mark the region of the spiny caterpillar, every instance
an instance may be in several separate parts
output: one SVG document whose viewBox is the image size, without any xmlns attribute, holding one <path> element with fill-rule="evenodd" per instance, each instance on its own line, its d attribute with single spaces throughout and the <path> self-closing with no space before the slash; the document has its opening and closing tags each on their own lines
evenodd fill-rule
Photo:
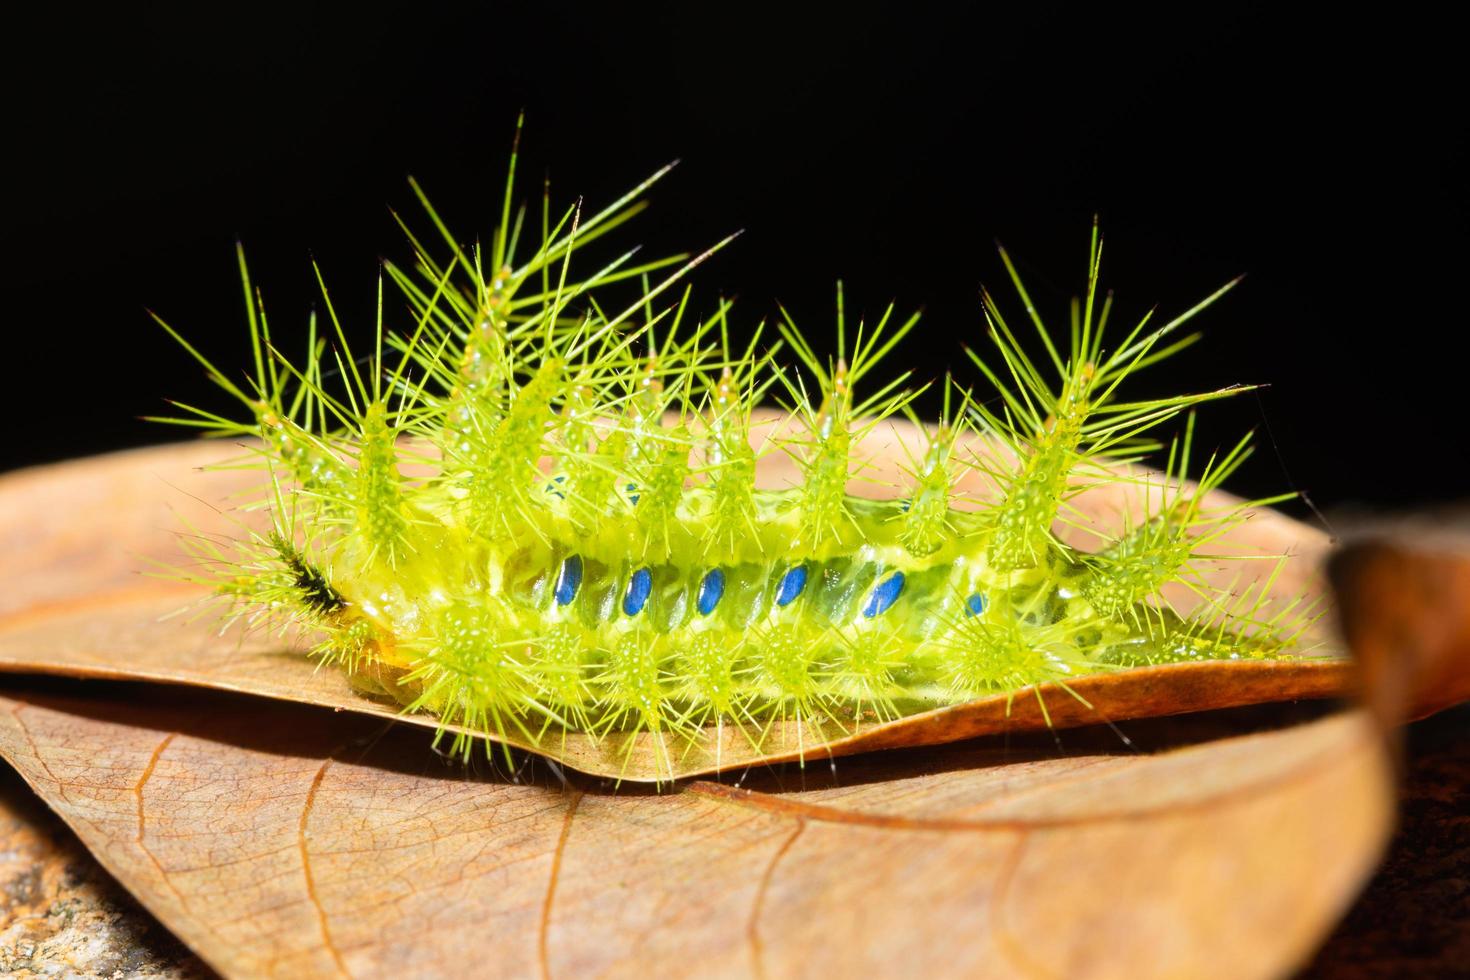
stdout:
<svg viewBox="0 0 1470 980">
<path fill-rule="evenodd" d="M 716 250 L 637 264 L 629 251 L 586 275 L 572 275 L 572 258 L 640 210 L 639 196 L 667 167 L 597 214 L 539 208 L 540 244 L 523 249 L 526 209 L 512 217 L 514 152 L 499 225 L 489 249 L 462 246 L 413 184 L 446 253 L 441 260 L 399 219 L 416 256 L 412 267 L 382 266 L 413 316 L 403 334 L 385 332 L 381 274 L 373 353 L 359 360 L 322 285 L 329 336 L 312 317 L 304 362 L 280 355 L 240 253 L 254 372 L 239 385 L 162 320 L 158 321 L 247 412 L 240 420 L 183 404 L 173 421 L 218 437 L 251 438 L 248 463 L 262 470 L 271 528 L 230 542 L 190 538 L 204 581 L 249 623 L 293 626 L 314 637 L 313 655 L 344 670 L 362 690 L 438 716 L 446 726 L 556 753 L 567 735 L 643 734 L 674 750 L 711 726 L 738 726 L 756 745 L 777 722 L 841 731 L 945 705 L 1129 667 L 1222 658 L 1274 658 L 1290 653 L 1310 618 L 1298 603 L 1268 609 L 1265 587 L 1236 596 L 1209 586 L 1199 572 L 1214 543 L 1267 499 L 1213 507 L 1205 498 L 1249 455 L 1249 437 L 1210 459 L 1190 485 L 1193 415 L 1168 450 L 1167 483 L 1149 494 L 1149 511 L 1093 550 L 1079 551 L 1060 537 L 1073 497 L 1090 486 L 1139 479 L 1121 468 L 1154 448 L 1152 429 L 1238 388 L 1135 402 L 1118 395 L 1124 380 L 1192 343 L 1174 331 L 1230 286 L 1159 328 L 1145 318 L 1105 346 L 1112 297 L 1097 293 L 1101 243 L 1094 226 L 1084 298 L 1074 304 L 1064 349 L 1043 324 L 1005 251 L 1000 253 L 1046 355 L 1034 361 L 988 293 L 982 301 L 996 360 L 969 355 L 991 390 L 973 391 L 946 377 L 938 423 L 919 422 L 908 374 L 873 384 L 873 370 L 919 322 L 884 314 L 849 331 L 838 285 L 836 357 L 821 357 L 783 309 L 773 343 L 732 343 L 727 300 L 699 319 L 672 286 Z M 884 500 L 850 493 L 868 466 L 864 438 L 904 418 L 926 438 Z M 783 455 L 800 477 L 784 489 L 757 485 L 758 463 Z M 1198 611 L 1180 616 L 1160 592 L 1176 582 L 1200 596 Z M 608 306 L 610 287 L 642 284 L 634 303 Z M 757 409 L 776 394 L 785 414 Z M 966 481 L 989 486 L 983 495 L 960 491 Z"/>
</svg>

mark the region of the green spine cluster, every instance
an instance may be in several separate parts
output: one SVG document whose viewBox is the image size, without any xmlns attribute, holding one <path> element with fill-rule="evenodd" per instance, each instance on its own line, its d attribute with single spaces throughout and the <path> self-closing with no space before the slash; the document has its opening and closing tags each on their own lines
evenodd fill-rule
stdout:
<svg viewBox="0 0 1470 980">
<path fill-rule="evenodd" d="M 1152 489 L 1149 512 L 1092 551 L 1079 551 L 1057 536 L 1073 496 L 1089 485 L 1125 479 L 1118 468 L 1153 449 L 1152 429 L 1235 389 L 1135 402 L 1120 397 L 1120 382 L 1192 342 L 1176 329 L 1221 293 L 1159 328 L 1145 319 L 1105 345 L 1111 301 L 1097 302 L 1101 241 L 1093 230 L 1086 289 L 1062 346 L 1041 322 L 1008 257 L 1001 253 L 1046 356 L 1033 361 L 991 297 L 984 297 L 992 356 L 971 353 L 983 387 L 943 380 L 941 419 L 920 422 L 907 373 L 876 384 L 869 375 L 919 320 L 882 316 L 849 332 L 839 286 L 836 356 L 823 358 L 784 311 L 772 345 L 732 346 L 725 301 L 704 319 L 691 315 L 691 290 L 670 290 L 712 252 L 637 263 L 630 251 L 585 274 L 572 275 L 573 256 L 639 211 L 638 197 L 661 173 L 590 217 L 571 207 L 556 221 L 543 203 L 539 246 L 522 249 L 527 212 L 511 217 L 511 181 L 499 230 L 488 248 L 461 245 L 419 193 L 444 259 L 408 230 L 415 261 L 383 268 L 415 315 L 398 333 L 384 330 L 381 278 L 374 348 L 363 369 L 328 299 L 332 343 L 311 324 L 305 360 L 296 364 L 276 350 L 259 296 L 244 277 L 255 374 L 239 386 L 169 327 L 165 327 L 246 410 L 244 422 L 188 405 L 172 421 L 219 436 L 260 438 L 252 459 L 267 476 L 271 529 L 225 548 L 209 543 L 210 585 L 252 621 L 300 627 L 315 637 L 313 653 L 406 705 L 472 730 L 554 747 L 553 732 L 645 731 L 676 737 L 713 724 L 736 724 L 756 738 L 774 721 L 858 723 L 1126 667 L 1206 659 L 1279 656 L 1291 651 L 1311 611 L 1268 604 L 1264 588 L 1235 597 L 1209 589 L 1199 571 L 1213 544 L 1265 500 L 1213 507 L 1205 498 L 1249 455 L 1248 439 L 1208 462 L 1194 486 L 1187 483 L 1193 424 L 1170 446 L 1167 481 Z M 927 437 L 880 500 L 853 493 L 868 463 L 864 447 L 877 428 L 905 418 Z M 799 478 L 777 487 L 757 485 L 760 459 L 784 453 Z M 1200 593 L 1202 614 L 1181 619 L 1160 595 L 1173 582 Z M 639 284 L 637 301 L 616 307 L 606 297 Z M 756 411 L 775 391 L 781 414 Z"/>
</svg>

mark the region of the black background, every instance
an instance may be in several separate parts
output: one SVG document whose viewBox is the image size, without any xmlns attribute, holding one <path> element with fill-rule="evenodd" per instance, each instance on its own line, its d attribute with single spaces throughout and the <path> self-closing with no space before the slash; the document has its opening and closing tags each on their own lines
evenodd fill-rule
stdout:
<svg viewBox="0 0 1470 980">
<path fill-rule="evenodd" d="M 833 279 L 846 278 L 850 311 L 924 307 L 924 324 L 894 361 L 928 378 L 962 366 L 961 345 L 982 343 L 978 285 L 1005 286 L 994 239 L 1016 255 L 1040 307 L 1060 325 L 1083 278 L 1090 216 L 1100 213 L 1106 238 L 1104 276 L 1124 316 L 1178 312 L 1239 272 L 1246 283 L 1199 320 L 1207 338 L 1134 391 L 1161 392 L 1252 382 L 1270 386 L 1205 412 L 1201 431 L 1212 446 L 1257 427 L 1261 449 L 1233 485 L 1248 494 L 1301 489 L 1326 510 L 1418 506 L 1467 496 L 1465 327 L 1467 232 L 1463 46 L 1447 25 L 1397 9 L 1374 21 L 1291 13 L 1248 2 L 1151 14 L 1027 4 L 968 9 L 846 5 L 806 15 L 799 5 L 606 4 L 538 10 L 524 4 L 337 9 L 304 2 L 274 13 L 257 6 L 147 5 L 103 15 L 75 10 L 10 24 L 7 59 L 12 178 L 5 224 L 15 252 L 6 275 L 7 432 L 0 467 L 167 439 L 173 433 L 137 420 L 170 398 L 227 406 L 143 312 L 153 307 L 223 364 L 246 364 L 233 240 L 243 239 L 279 335 L 301 330 L 314 297 L 308 257 L 320 259 L 340 309 L 368 337 L 378 256 L 408 257 L 387 208 L 414 209 L 404 177 L 415 174 L 466 238 L 489 234 L 516 116 L 526 110 L 522 190 L 531 199 L 548 171 L 559 202 L 605 203 L 670 158 L 684 161 L 619 240 L 662 252 L 702 248 L 738 227 L 748 233 L 698 275 L 698 298 L 737 292 L 746 323 L 786 305 L 819 344 L 828 340 Z"/>
</svg>

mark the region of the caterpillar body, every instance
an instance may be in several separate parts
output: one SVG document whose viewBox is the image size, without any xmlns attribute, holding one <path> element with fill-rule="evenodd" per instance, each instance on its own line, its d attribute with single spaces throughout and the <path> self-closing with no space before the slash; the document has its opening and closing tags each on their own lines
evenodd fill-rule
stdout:
<svg viewBox="0 0 1470 980">
<path fill-rule="evenodd" d="M 311 320 L 306 361 L 296 365 L 278 352 L 240 256 L 255 362 L 242 386 L 159 321 L 248 412 L 242 420 L 186 405 L 172 420 L 216 436 L 256 438 L 248 460 L 262 469 L 270 528 L 229 542 L 192 539 L 206 581 L 238 617 L 295 628 L 314 636 L 313 655 L 346 671 L 361 689 L 440 716 L 448 727 L 557 752 L 558 734 L 648 733 L 673 745 L 713 725 L 736 725 L 757 743 L 775 721 L 841 730 L 934 707 L 1145 664 L 1289 655 L 1311 616 L 1303 604 L 1269 605 L 1264 589 L 1233 596 L 1210 587 L 1199 573 L 1215 542 L 1266 500 L 1211 507 L 1206 498 L 1250 453 L 1248 438 L 1210 459 L 1190 485 L 1194 406 L 1238 389 L 1129 403 L 1117 394 L 1124 379 L 1190 343 L 1174 331 L 1220 293 L 1157 329 L 1144 319 L 1108 348 L 1103 345 L 1112 300 L 1097 298 L 1101 239 L 1093 232 L 1085 296 L 1075 307 L 1065 351 L 1032 313 L 1045 361 L 1032 360 L 988 293 L 983 304 L 998 362 L 970 355 L 993 394 L 944 380 L 942 418 L 920 423 L 907 375 L 873 384 L 868 375 L 918 322 L 886 313 L 848 335 L 839 285 L 836 357 L 821 358 L 784 311 L 773 343 L 732 344 L 725 301 L 690 326 L 691 290 L 655 309 L 676 282 L 715 251 L 634 265 L 629 252 L 582 278 L 570 274 L 573 255 L 633 214 L 643 190 L 663 172 L 589 219 L 573 206 L 556 223 L 543 203 L 541 245 L 516 264 L 526 212 L 511 220 L 512 181 L 491 247 L 464 248 L 423 201 L 449 255 L 441 262 L 410 232 L 415 265 L 383 267 L 413 313 L 407 330 L 386 333 L 381 276 L 374 350 L 362 368 L 327 296 L 332 345 Z M 1150 430 L 1184 413 L 1187 421 L 1145 515 L 1085 552 L 1062 541 L 1072 496 L 1094 484 L 1134 479 L 1119 468 L 1151 448 Z M 904 420 L 924 437 L 875 499 L 850 492 L 874 469 L 867 447 L 883 425 Z M 1181 616 L 1160 595 L 1179 583 L 1201 597 L 1197 611 Z M 762 466 L 782 458 L 795 476 L 785 488 L 761 485 Z M 641 282 L 637 301 L 608 313 L 606 295 Z M 775 390 L 784 413 L 760 409 Z M 1029 312 L 1031 300 L 1001 252 Z"/>
</svg>

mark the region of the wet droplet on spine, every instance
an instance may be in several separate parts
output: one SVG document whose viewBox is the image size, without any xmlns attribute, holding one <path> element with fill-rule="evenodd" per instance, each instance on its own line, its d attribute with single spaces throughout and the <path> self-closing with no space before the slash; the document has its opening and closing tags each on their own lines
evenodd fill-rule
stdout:
<svg viewBox="0 0 1470 980">
<path fill-rule="evenodd" d="M 862 611 L 864 617 L 871 619 L 887 611 L 901 595 L 905 582 L 905 574 L 901 571 L 895 571 L 872 589 Z"/>
<path fill-rule="evenodd" d="M 700 585 L 696 603 L 699 614 L 708 616 L 718 605 L 724 593 L 725 583 L 725 575 L 722 569 L 716 568 L 708 571 L 703 578 Z"/>
<path fill-rule="evenodd" d="M 631 575 L 622 603 L 623 613 L 627 616 L 636 616 L 644 609 L 651 592 L 651 573 L 648 568 L 640 568 Z"/>
<path fill-rule="evenodd" d="M 554 595 L 557 605 L 564 606 L 569 604 L 575 599 L 581 585 L 583 574 L 583 564 L 580 555 L 571 555 L 564 560 L 561 565 L 554 591 Z"/>
<path fill-rule="evenodd" d="M 788 569 L 783 576 L 778 586 L 776 601 L 778 606 L 787 606 L 801 595 L 806 585 L 808 575 L 807 568 L 803 565 L 797 565 Z"/>
</svg>

